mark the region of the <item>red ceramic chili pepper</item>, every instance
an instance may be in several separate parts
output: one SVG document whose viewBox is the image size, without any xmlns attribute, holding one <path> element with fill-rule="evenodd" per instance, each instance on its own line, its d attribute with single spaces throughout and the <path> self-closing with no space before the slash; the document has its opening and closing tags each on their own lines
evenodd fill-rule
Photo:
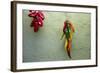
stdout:
<svg viewBox="0 0 100 73">
<path fill-rule="evenodd" d="M 34 25 L 34 32 L 37 32 L 39 29 L 38 22 L 35 22 Z"/>
<path fill-rule="evenodd" d="M 65 33 L 66 27 L 67 27 L 66 22 L 64 22 L 63 32 Z"/>
<path fill-rule="evenodd" d="M 38 15 L 40 15 L 38 16 L 42 18 L 43 21 L 44 19 L 44 15 L 40 10 Z"/>
<path fill-rule="evenodd" d="M 43 26 L 43 22 L 42 18 L 38 18 L 38 23 L 41 28 Z"/>
</svg>

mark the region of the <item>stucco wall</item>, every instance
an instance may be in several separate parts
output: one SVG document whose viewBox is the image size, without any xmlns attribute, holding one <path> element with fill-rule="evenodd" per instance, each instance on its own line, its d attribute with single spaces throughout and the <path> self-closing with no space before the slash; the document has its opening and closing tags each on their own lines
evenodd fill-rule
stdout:
<svg viewBox="0 0 100 73">
<path fill-rule="evenodd" d="M 90 22 L 91 14 L 87 13 L 76 13 L 72 12 L 74 13 L 66 12 L 47 12 L 45 11 L 43 12 L 45 16 L 44 25 L 39 31 L 35 33 L 31 27 L 30 26 L 32 19 L 33 18 L 28 17 L 28 12 L 29 14 L 28 10 L 23 10 L 23 41 L 23 62 L 31 62 L 46 61 L 50 61 L 67 60 L 75 60 L 86 59 L 90 59 L 91 43 L 91 36 L 90 32 L 91 28 L 90 30 L 91 25 L 90 25 L 91 23 Z M 62 36 L 62 32 L 63 24 L 66 19 L 67 17 L 73 24 L 75 29 L 75 33 L 73 35 L 72 45 L 72 49 L 71 56 L 72 54 L 72 59 L 69 59 L 69 58 L 64 48 L 64 43 L 65 43 L 64 39 L 62 40 L 60 40 L 61 36 Z"/>
</svg>

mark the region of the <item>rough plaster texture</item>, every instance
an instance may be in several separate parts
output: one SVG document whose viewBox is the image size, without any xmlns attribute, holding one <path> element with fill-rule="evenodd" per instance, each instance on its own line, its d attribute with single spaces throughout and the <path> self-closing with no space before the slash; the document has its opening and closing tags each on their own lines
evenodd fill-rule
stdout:
<svg viewBox="0 0 100 73">
<path fill-rule="evenodd" d="M 23 62 L 31 62 L 48 61 L 54 61 L 71 60 L 77 60 L 90 59 L 91 55 L 90 56 L 91 46 L 91 31 L 90 33 L 91 27 L 90 29 L 91 25 L 90 21 L 91 19 L 91 14 L 87 13 L 77 13 L 71 12 L 73 13 L 67 12 L 49 12 L 45 11 L 43 12 L 45 16 L 44 25 L 36 34 L 33 30 L 34 29 L 30 27 L 30 24 L 32 20 L 32 18 L 28 17 L 28 10 L 23 10 L 23 41 Z M 72 49 L 71 53 L 72 57 L 72 59 L 69 59 L 69 58 L 64 48 L 64 41 L 65 43 L 64 39 L 62 40 L 60 40 L 61 36 L 62 36 L 62 32 L 63 24 L 66 19 L 66 18 L 70 20 L 73 24 L 75 29 L 75 33 L 73 34 Z"/>
</svg>

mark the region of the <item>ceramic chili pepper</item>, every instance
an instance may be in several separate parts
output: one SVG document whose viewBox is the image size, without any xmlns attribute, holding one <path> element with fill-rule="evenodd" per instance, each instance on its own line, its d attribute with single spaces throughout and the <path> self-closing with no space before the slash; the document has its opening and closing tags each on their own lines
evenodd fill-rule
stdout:
<svg viewBox="0 0 100 73">
<path fill-rule="evenodd" d="M 39 28 L 43 26 L 44 14 L 43 15 L 42 11 L 36 10 L 29 10 L 29 12 L 28 16 L 33 18 L 33 19 L 30 26 L 34 28 L 34 32 L 36 32 L 40 29 Z"/>
<path fill-rule="evenodd" d="M 39 29 L 38 22 L 35 22 L 34 25 L 34 32 L 37 32 Z"/>
<path fill-rule="evenodd" d="M 43 21 L 44 19 L 44 14 L 40 11 L 39 10 L 39 15 L 42 19 Z"/>
<path fill-rule="evenodd" d="M 62 39 L 65 34 L 65 48 L 69 57 L 70 59 L 71 57 L 71 53 L 72 41 L 72 35 L 74 31 L 75 31 L 73 26 L 71 22 L 68 20 L 67 19 L 64 23 L 63 32 Z"/>
</svg>

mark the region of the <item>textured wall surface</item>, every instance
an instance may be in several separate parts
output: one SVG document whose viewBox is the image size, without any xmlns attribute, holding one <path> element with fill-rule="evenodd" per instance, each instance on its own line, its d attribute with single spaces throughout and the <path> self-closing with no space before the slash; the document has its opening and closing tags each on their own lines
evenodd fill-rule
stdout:
<svg viewBox="0 0 100 73">
<path fill-rule="evenodd" d="M 76 13 L 72 12 L 74 13 L 66 12 L 47 12 L 45 11 L 43 12 L 45 16 L 44 25 L 36 34 L 33 30 L 34 29 L 30 27 L 30 26 L 32 19 L 33 18 L 28 17 L 28 12 L 29 14 L 28 10 L 23 10 L 23 41 L 23 62 L 31 62 L 48 61 L 56 61 L 60 60 L 58 61 L 65 60 L 77 60 L 90 59 L 91 55 L 90 56 L 91 46 L 91 32 L 90 34 L 91 27 L 90 29 L 91 25 L 90 21 L 91 17 L 91 14 L 87 13 Z M 75 29 L 75 33 L 73 35 L 72 45 L 72 49 L 71 56 L 72 54 L 72 59 L 69 59 L 69 58 L 64 48 L 64 43 L 65 43 L 64 39 L 62 40 L 60 40 L 61 36 L 62 36 L 62 32 L 63 24 L 66 19 L 69 19 L 73 24 Z"/>
</svg>

